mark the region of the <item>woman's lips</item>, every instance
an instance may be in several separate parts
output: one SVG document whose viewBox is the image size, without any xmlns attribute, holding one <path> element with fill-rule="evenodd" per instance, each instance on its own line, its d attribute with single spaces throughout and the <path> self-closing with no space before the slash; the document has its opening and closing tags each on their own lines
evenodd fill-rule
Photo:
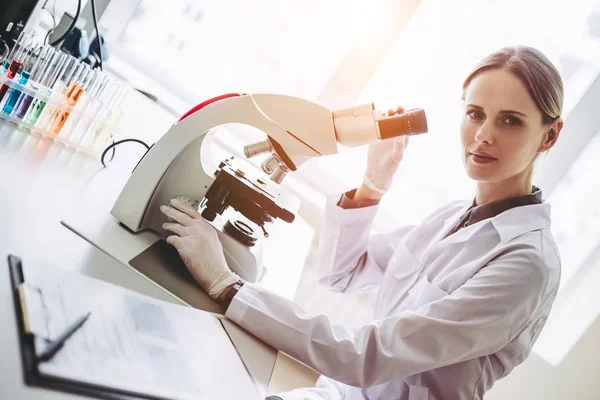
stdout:
<svg viewBox="0 0 600 400">
<path fill-rule="evenodd" d="M 474 162 L 478 164 L 487 164 L 497 160 L 497 159 L 492 157 L 480 154 L 478 154 L 470 153 L 471 156 Z"/>
</svg>

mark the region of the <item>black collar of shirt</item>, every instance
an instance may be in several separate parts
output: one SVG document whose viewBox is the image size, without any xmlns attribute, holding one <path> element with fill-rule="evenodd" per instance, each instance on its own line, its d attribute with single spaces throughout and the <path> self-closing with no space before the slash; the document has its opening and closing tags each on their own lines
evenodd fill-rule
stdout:
<svg viewBox="0 0 600 400">
<path fill-rule="evenodd" d="M 477 206 L 474 199 L 472 205 L 460 219 L 458 224 L 450 233 L 450 234 L 454 233 L 460 229 L 469 226 L 486 219 L 495 217 L 503 212 L 515 207 L 537 204 L 541 204 L 543 201 L 541 189 L 533 185 L 532 190 L 532 194 L 515 197 L 497 201 Z"/>
</svg>

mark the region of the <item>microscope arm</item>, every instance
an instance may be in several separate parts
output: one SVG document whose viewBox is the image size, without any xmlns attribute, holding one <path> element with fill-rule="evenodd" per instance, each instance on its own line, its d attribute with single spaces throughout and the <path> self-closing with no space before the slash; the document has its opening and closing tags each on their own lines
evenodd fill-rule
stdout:
<svg viewBox="0 0 600 400">
<path fill-rule="evenodd" d="M 337 142 L 347 146 L 355 146 L 398 135 L 426 132 L 427 127 L 423 111 L 418 110 L 397 116 L 378 117 L 372 103 L 335 111 L 317 103 L 295 97 L 275 94 L 254 94 L 227 98 L 209 104 L 179 121 L 148 151 L 136 167 L 121 193 L 111 212 L 119 221 L 136 233 L 142 228 L 142 222 L 149 207 L 153 197 L 163 179 L 188 180 L 187 184 L 208 187 L 215 178 L 199 173 L 200 154 L 190 145 L 195 142 L 200 146 L 205 133 L 212 128 L 229 123 L 238 123 L 252 126 L 264 132 L 269 140 L 245 147 L 247 157 L 269 151 L 272 156 L 263 163 L 263 171 L 271 175 L 271 179 L 278 183 L 289 170 L 293 171 L 309 158 L 337 153 Z M 172 163 L 180 162 L 185 157 L 190 165 L 178 168 L 189 176 L 173 175 Z M 256 151 L 248 151 L 253 146 Z"/>
<path fill-rule="evenodd" d="M 324 107 L 308 101 L 287 96 L 265 94 L 267 95 L 246 95 L 224 99 L 208 105 L 175 124 L 145 155 L 136 167 L 121 193 L 111 212 L 123 224 L 135 232 L 140 231 L 143 218 L 159 183 L 171 165 L 184 151 L 189 145 L 212 128 L 229 123 L 238 123 L 252 126 L 264 132 L 279 144 L 284 151 L 299 160 L 335 153 L 337 149 L 331 111 Z M 303 142 L 301 138 L 288 133 L 283 126 L 292 120 L 271 119 L 261 108 L 266 107 L 271 114 L 283 112 L 282 108 L 273 105 L 280 101 L 290 108 L 282 114 L 311 115 L 310 124 L 305 127 L 319 133 L 318 140 L 313 140 L 311 147 Z M 262 105 L 258 108 L 257 101 Z"/>
</svg>

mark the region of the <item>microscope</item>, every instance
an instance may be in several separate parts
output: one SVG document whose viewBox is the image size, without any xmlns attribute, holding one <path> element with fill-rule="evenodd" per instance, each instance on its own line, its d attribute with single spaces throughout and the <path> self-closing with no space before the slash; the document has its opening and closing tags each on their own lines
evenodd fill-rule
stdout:
<svg viewBox="0 0 600 400">
<path fill-rule="evenodd" d="M 284 205 L 280 184 L 288 173 L 295 171 L 308 159 L 338 153 L 337 143 L 346 146 L 357 146 L 402 135 L 413 135 L 428 132 L 425 112 L 421 109 L 398 112 L 378 113 L 372 103 L 336 110 L 308 100 L 280 94 L 238 94 L 234 93 L 211 99 L 193 108 L 168 130 L 166 134 L 150 148 L 135 168 L 110 212 L 119 222 L 134 233 L 150 229 L 163 237 L 172 234 L 161 228 L 167 217 L 158 208 L 175 198 L 197 209 L 206 220 L 214 227 L 223 246 L 225 257 L 230 268 L 246 281 L 253 282 L 260 280 L 263 270 L 261 255 L 261 240 L 268 236 L 267 226 L 277 219 L 291 223 L 296 216 Z M 245 124 L 262 131 L 266 136 L 263 141 L 246 145 L 243 150 L 245 157 L 267 156 L 260 166 L 261 174 L 236 167 L 234 156 L 221 160 L 216 167 L 206 161 L 211 159 L 210 146 L 205 145 L 209 136 L 218 133 L 217 127 L 232 123 Z"/>
</svg>

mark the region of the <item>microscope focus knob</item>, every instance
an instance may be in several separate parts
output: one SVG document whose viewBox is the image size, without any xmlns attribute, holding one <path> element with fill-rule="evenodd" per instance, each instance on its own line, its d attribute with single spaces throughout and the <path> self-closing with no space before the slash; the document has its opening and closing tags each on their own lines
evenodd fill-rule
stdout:
<svg viewBox="0 0 600 400">
<path fill-rule="evenodd" d="M 185 195 L 179 195 L 174 197 L 173 196 L 173 200 L 177 200 L 181 203 L 185 205 L 187 205 L 197 210 L 199 205 L 199 201 Z M 172 217 L 167 217 L 167 221 L 170 222 L 177 222 L 171 218 Z"/>
<path fill-rule="evenodd" d="M 172 198 L 176 200 L 177 200 L 182 203 L 182 204 L 187 205 L 195 209 L 197 209 L 199 204 L 199 201 L 185 195 L 179 195 Z"/>
</svg>

